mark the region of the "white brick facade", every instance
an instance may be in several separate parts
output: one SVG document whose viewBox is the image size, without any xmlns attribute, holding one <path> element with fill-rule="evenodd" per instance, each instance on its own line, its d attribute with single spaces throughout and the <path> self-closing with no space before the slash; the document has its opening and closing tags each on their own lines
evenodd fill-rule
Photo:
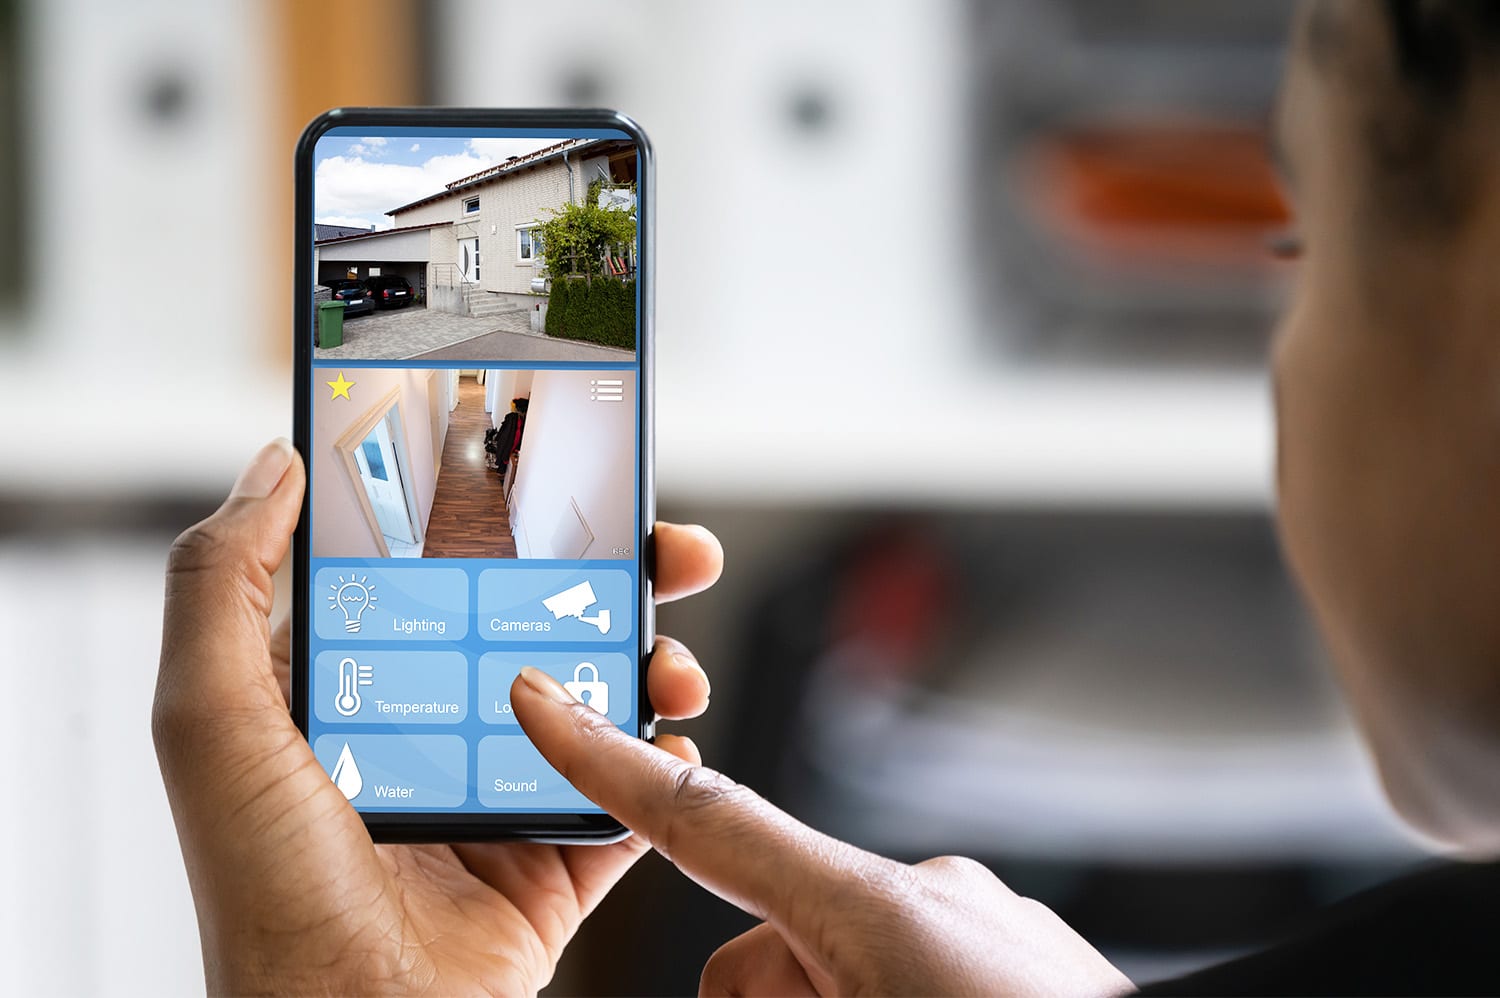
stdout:
<svg viewBox="0 0 1500 998">
<path fill-rule="evenodd" d="M 569 200 L 569 175 L 572 171 L 573 200 L 578 201 L 586 194 L 587 184 L 579 159 L 573 154 L 566 165 L 559 157 L 444 194 L 436 200 L 391 213 L 397 227 L 449 221 L 454 225 L 432 229 L 428 285 L 448 284 L 461 254 L 461 241 L 479 239 L 479 286 L 488 292 L 529 293 L 531 279 L 540 273 L 534 261 L 519 259 L 519 227 L 551 218 L 551 210 L 560 208 Z M 464 202 L 479 197 L 479 213 L 464 213 Z"/>
</svg>

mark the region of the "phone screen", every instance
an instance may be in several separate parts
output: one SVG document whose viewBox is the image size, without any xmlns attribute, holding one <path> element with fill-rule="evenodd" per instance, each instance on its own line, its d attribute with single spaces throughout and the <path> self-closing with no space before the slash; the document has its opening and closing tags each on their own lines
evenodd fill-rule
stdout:
<svg viewBox="0 0 1500 998">
<path fill-rule="evenodd" d="M 454 124 L 440 112 L 367 112 L 334 112 L 299 154 L 299 198 L 310 197 L 299 265 L 310 276 L 299 358 L 299 438 L 309 478 L 300 549 L 301 648 L 294 708 L 324 771 L 371 826 L 507 827 L 564 833 L 600 827 L 598 810 L 540 757 L 511 714 L 508 691 L 521 666 L 539 667 L 623 729 L 641 735 L 646 720 L 639 675 L 649 634 L 642 550 L 649 502 L 649 406 L 642 374 L 642 143 L 622 127 Z"/>
</svg>

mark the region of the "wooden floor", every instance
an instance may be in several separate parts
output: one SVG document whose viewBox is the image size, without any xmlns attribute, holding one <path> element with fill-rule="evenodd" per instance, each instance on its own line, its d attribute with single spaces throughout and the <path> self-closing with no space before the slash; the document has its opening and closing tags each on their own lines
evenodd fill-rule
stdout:
<svg viewBox="0 0 1500 998">
<path fill-rule="evenodd" d="M 510 528 L 499 474 L 485 466 L 484 433 L 492 424 L 490 415 L 484 411 L 485 388 L 467 375 L 459 379 L 459 404 L 451 413 L 422 555 L 426 558 L 517 558 L 517 549 Z"/>
</svg>

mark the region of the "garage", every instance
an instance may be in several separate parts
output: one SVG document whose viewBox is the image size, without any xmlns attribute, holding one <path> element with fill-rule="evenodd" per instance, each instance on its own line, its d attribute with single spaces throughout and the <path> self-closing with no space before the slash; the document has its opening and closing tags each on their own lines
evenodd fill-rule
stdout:
<svg viewBox="0 0 1500 998">
<path fill-rule="evenodd" d="M 335 280 L 346 279 L 364 280 L 370 277 L 393 275 L 405 278 L 416 292 L 418 302 L 425 304 L 428 263 L 431 257 L 431 229 L 452 226 L 449 221 L 336 237 L 315 242 L 314 249 L 317 283 L 323 285 Z"/>
</svg>

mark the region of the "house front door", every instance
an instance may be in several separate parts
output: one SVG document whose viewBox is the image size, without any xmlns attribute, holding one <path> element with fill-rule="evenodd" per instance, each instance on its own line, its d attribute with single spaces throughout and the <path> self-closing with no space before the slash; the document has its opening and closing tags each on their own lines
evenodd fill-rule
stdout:
<svg viewBox="0 0 1500 998">
<path fill-rule="evenodd" d="M 459 239 L 459 265 L 463 280 L 467 282 L 478 283 L 480 279 L 480 262 L 479 239 L 477 237 L 470 239 Z"/>
</svg>

